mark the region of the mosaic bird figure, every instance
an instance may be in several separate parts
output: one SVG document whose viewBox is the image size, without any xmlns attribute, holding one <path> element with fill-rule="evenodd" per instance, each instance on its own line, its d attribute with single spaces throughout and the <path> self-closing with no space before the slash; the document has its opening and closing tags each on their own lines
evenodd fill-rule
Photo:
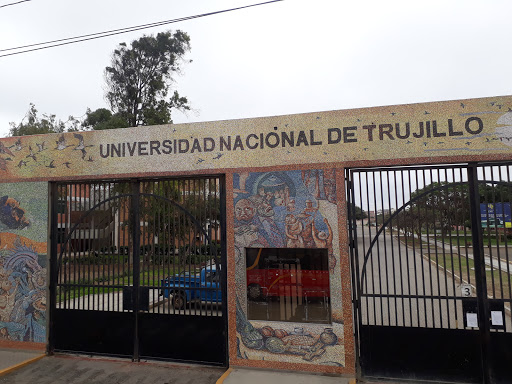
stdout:
<svg viewBox="0 0 512 384">
<path fill-rule="evenodd" d="M 465 108 L 465 104 L 461 102 L 460 105 L 462 108 Z"/>
<path fill-rule="evenodd" d="M 40 152 L 46 149 L 45 147 L 45 143 L 47 142 L 43 141 L 42 143 L 36 143 L 36 145 L 38 148 L 38 152 Z"/>
<path fill-rule="evenodd" d="M 224 155 L 221 153 L 217 153 L 217 156 L 216 156 L 212 159 L 216 160 L 214 159 L 219 159 Z"/>
<path fill-rule="evenodd" d="M 93 162 L 94 161 L 92 157 L 93 156 L 89 156 L 88 160 L 86 161 Z"/>
<path fill-rule="evenodd" d="M 7 163 L 5 159 L 1 158 L 0 159 L 0 169 L 6 171 L 7 171 Z"/>
<path fill-rule="evenodd" d="M 17 166 L 20 168 L 23 166 L 26 166 L 27 162 L 23 160 L 20 160 L 20 161 Z"/>
<path fill-rule="evenodd" d="M 10 148 L 14 148 L 15 151 L 20 151 L 24 148 L 23 147 L 21 143 L 21 139 L 18 139 L 13 146 L 8 147 Z"/>
<path fill-rule="evenodd" d="M 82 148 L 81 150 L 82 154 L 82 159 L 84 160 L 86 156 L 87 152 L 85 149 L 86 148 Z"/>
<path fill-rule="evenodd" d="M 86 147 L 85 146 L 83 135 L 75 133 L 74 132 L 74 137 L 78 139 L 79 143 L 78 144 L 74 149 L 75 150 L 82 150 Z"/>
<path fill-rule="evenodd" d="M 56 143 L 57 145 L 55 149 L 58 150 L 63 150 L 72 145 L 67 145 L 66 140 L 64 135 L 61 135 L 59 138 L 58 142 L 57 140 Z"/>
<path fill-rule="evenodd" d="M 68 168 L 70 168 L 71 163 L 70 162 L 66 162 L 62 164 L 64 165 Z"/>
<path fill-rule="evenodd" d="M 35 161 L 37 161 L 37 159 L 33 151 L 31 146 L 29 146 L 29 154 L 25 157 L 27 158 L 31 158 Z"/>
<path fill-rule="evenodd" d="M 14 156 L 13 152 L 8 148 L 1 142 L 0 143 L 0 153 L 3 154 L 7 154 L 11 156 Z"/>
<path fill-rule="evenodd" d="M 52 168 L 56 168 L 56 166 L 54 164 L 54 160 L 52 160 L 48 166 L 45 167 Z"/>
</svg>

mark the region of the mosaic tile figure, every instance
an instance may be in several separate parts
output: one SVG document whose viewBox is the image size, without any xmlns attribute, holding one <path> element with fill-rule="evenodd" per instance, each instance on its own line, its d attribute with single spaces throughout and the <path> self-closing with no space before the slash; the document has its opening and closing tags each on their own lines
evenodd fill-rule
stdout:
<svg viewBox="0 0 512 384">
<path fill-rule="evenodd" d="M 17 184 L 1 184 L 0 193 L 9 193 L 0 198 L 0 261 L 0 340 L 46 343 L 46 278 L 47 274 L 46 263 L 46 228 L 47 206 L 47 183 L 21 183 Z"/>
<path fill-rule="evenodd" d="M 234 175 L 234 226 L 235 240 L 237 296 L 236 304 L 237 355 L 239 359 L 277 361 L 344 366 L 343 329 L 341 303 L 341 296 L 337 297 L 336 290 L 341 293 L 339 288 L 331 288 L 332 316 L 332 324 L 323 324 L 250 320 L 247 316 L 247 302 L 244 294 L 247 290 L 245 280 L 246 266 L 257 264 L 258 260 L 246 260 L 245 248 L 327 248 L 331 287 L 340 287 L 339 266 L 339 251 L 337 232 L 336 189 L 335 170 L 322 170 L 294 171 L 254 173 L 242 173 Z"/>
</svg>

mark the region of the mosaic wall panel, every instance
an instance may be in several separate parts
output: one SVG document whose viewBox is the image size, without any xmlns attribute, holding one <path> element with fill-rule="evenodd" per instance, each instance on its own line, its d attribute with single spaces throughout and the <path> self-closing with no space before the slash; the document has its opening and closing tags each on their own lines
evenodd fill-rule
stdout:
<svg viewBox="0 0 512 384">
<path fill-rule="evenodd" d="M 253 173 L 245 172 L 235 174 L 233 179 L 234 205 L 234 233 L 236 270 L 235 274 L 236 288 L 236 321 L 237 359 L 324 365 L 343 367 L 345 363 L 342 299 L 341 293 L 337 207 L 335 169 L 315 170 Z M 245 248 L 327 248 L 331 301 L 331 321 L 327 324 L 256 320 L 249 320 L 247 315 L 248 303 L 247 297 Z"/>
<path fill-rule="evenodd" d="M 43 182 L 34 183 L 25 182 L 0 184 L 0 340 L 34 342 L 46 343 L 47 236 L 48 196 L 47 183 Z"/>
<path fill-rule="evenodd" d="M 320 164 L 359 161 L 395 160 L 406 159 L 411 164 L 416 159 L 432 159 L 450 156 L 510 156 L 512 152 L 512 96 L 331 111 L 257 118 L 96 131 L 0 138 L 0 172 L 6 181 L 34 178 L 85 177 L 162 172 L 204 171 L 244 167 L 291 166 L 298 164 Z"/>
</svg>

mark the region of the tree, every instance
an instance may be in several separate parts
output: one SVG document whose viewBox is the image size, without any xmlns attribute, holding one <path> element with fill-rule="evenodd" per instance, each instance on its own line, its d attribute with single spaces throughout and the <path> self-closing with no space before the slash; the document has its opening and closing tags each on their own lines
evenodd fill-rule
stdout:
<svg viewBox="0 0 512 384">
<path fill-rule="evenodd" d="M 512 185 L 509 183 L 505 184 L 479 184 L 480 203 L 495 203 L 508 202 L 512 201 Z"/>
<path fill-rule="evenodd" d="M 416 211 L 421 228 L 440 229 L 443 237 L 454 226 L 463 226 L 470 217 L 469 194 L 469 188 L 467 184 L 462 184 L 446 182 L 434 182 L 418 190 L 411 194 L 411 201 L 424 194 L 424 196 L 415 201 L 411 206 L 410 210 Z"/>
<path fill-rule="evenodd" d="M 220 225 L 220 201 L 217 193 L 219 186 L 216 179 L 201 179 L 192 181 L 174 180 L 165 180 L 144 182 L 140 182 L 140 193 L 139 208 L 140 222 L 145 223 L 141 230 L 141 253 L 143 262 L 142 269 L 148 269 L 151 262 L 160 263 L 166 259 L 174 262 L 175 250 L 178 258 L 177 262 L 184 268 L 188 263 L 203 262 L 217 255 L 218 250 L 214 245 L 211 249 L 205 242 L 200 246 L 196 244 L 198 240 L 205 241 L 202 230 L 180 209 L 169 203 L 169 199 L 179 205 L 197 219 L 206 231 L 212 230 L 211 236 L 214 241 Z M 130 198 L 122 198 L 112 201 L 110 205 L 119 216 L 127 233 L 131 233 L 134 227 L 132 217 L 128 215 L 130 204 Z M 132 194 L 132 183 L 115 183 L 109 190 L 111 196 Z M 130 254 L 133 252 L 133 238 L 128 237 Z"/>
<path fill-rule="evenodd" d="M 112 53 L 111 66 L 106 67 L 105 76 L 107 88 L 106 97 L 113 115 L 123 119 L 128 126 L 149 125 L 172 123 L 171 114 L 172 109 L 185 110 L 190 110 L 187 98 L 180 96 L 176 90 L 170 95 L 174 74 L 179 73 L 186 53 L 190 50 L 190 39 L 187 33 L 178 30 L 174 33 L 168 32 L 159 33 L 155 36 L 144 36 L 132 42 L 129 48 L 124 42 Z"/>
<path fill-rule="evenodd" d="M 355 207 L 354 210 L 355 218 L 356 220 L 360 220 L 364 219 L 368 217 L 366 213 L 363 209 L 358 206 L 353 206 Z"/>
<path fill-rule="evenodd" d="M 20 136 L 53 133 L 61 133 L 67 131 L 78 131 L 80 126 L 78 120 L 71 116 L 69 116 L 68 120 L 64 122 L 56 118 L 56 115 L 52 114 L 43 114 L 41 118 L 37 114 L 38 112 L 34 104 L 30 103 L 30 107 L 25 116 L 19 124 L 12 122 L 10 124 L 9 136 Z"/>
<path fill-rule="evenodd" d="M 120 128 L 125 128 L 130 127 L 129 123 L 119 114 L 114 114 L 109 110 L 105 108 L 100 108 L 94 111 L 87 109 L 86 113 L 86 117 L 82 123 L 82 127 L 86 129 L 99 130 L 111 129 Z"/>
</svg>

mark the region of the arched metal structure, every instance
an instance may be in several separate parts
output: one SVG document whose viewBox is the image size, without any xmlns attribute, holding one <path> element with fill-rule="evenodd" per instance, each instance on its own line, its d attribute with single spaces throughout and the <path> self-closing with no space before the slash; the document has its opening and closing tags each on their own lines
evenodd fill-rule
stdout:
<svg viewBox="0 0 512 384">
<path fill-rule="evenodd" d="M 512 199 L 512 165 L 507 163 L 473 164 L 445 166 L 347 169 L 352 276 L 356 334 L 358 345 L 358 360 L 363 376 L 415 380 L 486 383 L 503 383 L 512 381 L 512 375 L 507 367 L 512 358 L 512 322 L 509 314 L 512 301 L 512 257 L 508 256 L 512 248 L 512 218 L 510 207 Z M 370 216 L 367 220 L 356 217 L 356 206 Z"/>
<path fill-rule="evenodd" d="M 166 359 L 220 365 L 227 365 L 227 348 L 226 283 L 225 256 L 225 207 L 224 180 L 220 177 L 197 177 L 199 178 L 61 183 L 52 184 L 52 197 L 50 350 L 128 356 L 137 361 L 141 358 Z"/>
</svg>

